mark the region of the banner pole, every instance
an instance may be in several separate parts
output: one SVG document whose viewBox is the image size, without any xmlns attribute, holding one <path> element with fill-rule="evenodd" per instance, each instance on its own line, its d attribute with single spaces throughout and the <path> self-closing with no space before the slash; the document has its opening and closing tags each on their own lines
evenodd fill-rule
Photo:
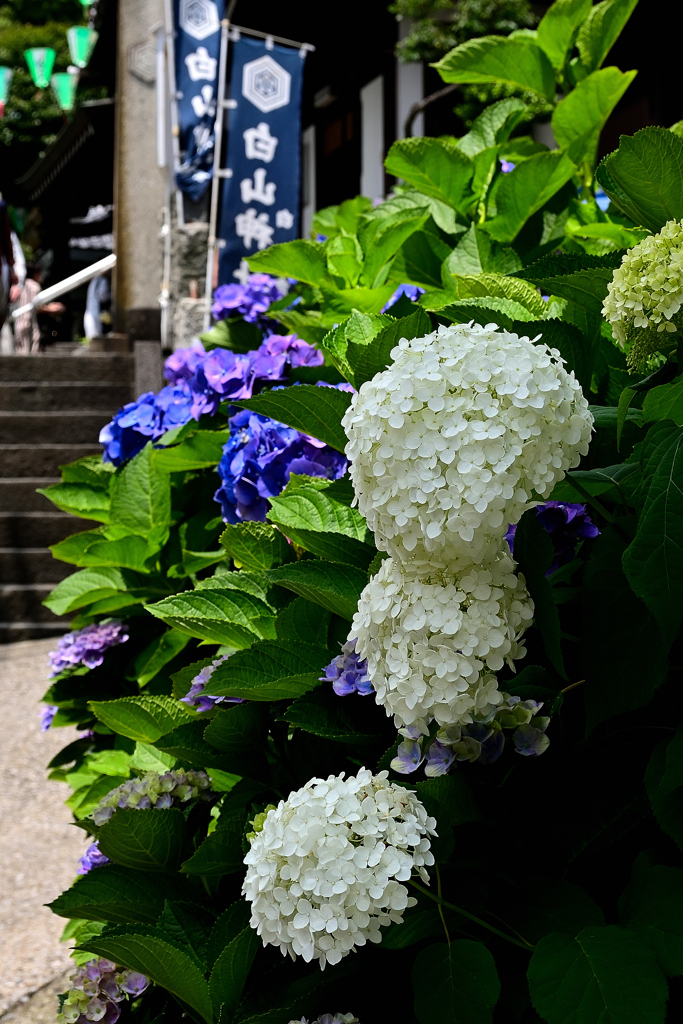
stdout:
<svg viewBox="0 0 683 1024">
<path fill-rule="evenodd" d="M 183 194 L 175 185 L 175 173 L 180 165 L 180 137 L 177 97 L 177 87 L 175 65 L 175 29 L 173 15 L 172 0 L 164 0 L 166 31 L 166 51 L 167 71 L 170 106 L 172 158 L 173 156 L 171 177 L 176 197 L 177 226 L 183 226 L 185 222 Z"/>
<path fill-rule="evenodd" d="M 218 250 L 218 242 L 216 236 L 218 216 L 218 207 L 221 179 L 225 176 L 222 171 L 222 150 L 227 72 L 227 63 L 230 20 L 228 16 L 221 21 L 221 31 L 215 125 L 213 173 L 211 185 L 211 193 L 205 287 L 205 307 L 203 323 L 204 330 L 209 330 L 211 322 L 213 276 L 215 255 Z"/>
</svg>

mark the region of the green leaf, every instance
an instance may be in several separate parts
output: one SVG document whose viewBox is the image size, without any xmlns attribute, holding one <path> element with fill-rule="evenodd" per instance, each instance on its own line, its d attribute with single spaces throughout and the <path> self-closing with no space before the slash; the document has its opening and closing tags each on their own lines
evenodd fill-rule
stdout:
<svg viewBox="0 0 683 1024">
<path fill-rule="evenodd" d="M 550 932 L 561 932 L 573 936 L 587 926 L 601 926 L 605 924 L 604 914 L 600 908 L 582 887 L 560 878 L 554 879 L 539 879 L 540 884 L 534 896 L 522 898 L 520 912 L 515 918 L 515 926 L 523 938 L 534 945 Z"/>
<path fill-rule="evenodd" d="M 683 619 L 683 594 L 680 583 L 683 573 L 683 504 L 681 500 L 683 488 L 683 428 L 682 427 L 656 450 L 657 463 L 638 526 L 636 537 L 624 553 L 623 566 L 633 591 L 644 601 L 659 623 L 666 645 L 672 644 Z"/>
<path fill-rule="evenodd" d="M 588 72 L 593 71 L 600 67 L 634 10 L 638 0 L 605 0 L 593 7 L 579 30 L 577 44 L 582 65 Z"/>
<path fill-rule="evenodd" d="M 526 110 L 526 105 L 520 98 L 510 97 L 488 105 L 475 120 L 470 131 L 456 142 L 459 151 L 471 158 L 506 141 L 510 134 L 521 120 Z"/>
<path fill-rule="evenodd" d="M 442 1024 L 446 1021 L 453 1024 L 488 1024 L 492 1019 L 493 1009 L 500 993 L 500 984 L 493 956 L 482 943 L 469 940 L 457 940 L 448 944 L 436 943 L 421 951 L 413 962 L 412 979 L 415 997 L 414 1010 L 420 1024 Z"/>
<path fill-rule="evenodd" d="M 347 358 L 352 370 L 354 386 L 359 389 L 364 382 L 371 379 L 378 373 L 383 371 L 391 362 L 391 353 L 401 339 L 411 340 L 418 337 L 423 337 L 432 331 L 432 325 L 429 317 L 425 311 L 418 307 L 410 316 L 398 319 L 383 328 L 370 343 L 364 346 L 349 343 L 347 349 Z"/>
<path fill-rule="evenodd" d="M 598 724 L 612 716 L 642 707 L 649 702 L 657 688 L 664 682 L 667 668 L 660 632 L 654 619 L 642 602 L 632 591 L 621 567 L 624 542 L 611 527 L 604 527 L 601 536 L 591 543 L 590 558 L 585 571 L 582 607 L 584 626 L 581 648 L 582 668 L 586 681 L 583 690 L 587 718 L 586 727 L 589 732 Z"/>
<path fill-rule="evenodd" d="M 229 431 L 220 431 L 198 430 L 186 438 L 179 444 L 163 448 L 155 448 L 152 452 L 152 463 L 155 468 L 166 473 L 184 471 L 188 471 L 216 466 L 223 456 L 223 448 L 229 436 Z"/>
<path fill-rule="evenodd" d="M 637 393 L 633 388 L 625 387 L 619 397 L 617 423 L 617 447 L 619 447 L 623 430 L 627 420 L 630 405 Z"/>
<path fill-rule="evenodd" d="M 355 566 L 326 562 L 318 559 L 292 563 L 268 572 L 270 581 L 299 595 L 346 619 L 351 619 L 355 613 L 360 594 L 367 582 L 366 572 Z"/>
<path fill-rule="evenodd" d="M 129 772 L 126 772 L 125 776 L 119 777 L 108 775 L 100 776 L 91 784 L 82 786 L 74 792 L 70 798 L 64 802 L 70 808 L 75 818 L 79 821 L 91 815 L 93 810 L 106 795 L 119 785 L 123 784 L 129 776 Z"/>
<path fill-rule="evenodd" d="M 433 939 L 438 936 L 443 936 L 443 925 L 436 906 L 421 908 L 409 908 L 403 915 L 404 919 L 401 924 L 392 924 L 387 928 L 382 929 L 382 948 L 391 950 L 398 949 L 403 949 L 429 938 Z"/>
<path fill-rule="evenodd" d="M 189 859 L 183 863 L 181 871 L 186 874 L 217 878 L 224 875 L 244 871 L 244 853 L 242 847 L 242 839 L 245 823 L 245 815 L 243 811 L 237 811 L 230 814 L 221 814 L 218 828 L 207 837 Z"/>
<path fill-rule="evenodd" d="M 143 450 L 117 472 L 112 487 L 110 516 L 113 522 L 147 539 L 150 547 L 162 548 L 168 537 L 171 514 L 171 502 L 170 481 L 167 475 L 159 470 L 154 460 L 154 450 L 149 442 Z"/>
<path fill-rule="evenodd" d="M 459 240 L 455 248 L 443 264 L 442 273 L 442 280 L 445 288 L 453 288 L 452 275 L 475 275 L 487 272 L 502 274 L 509 274 L 521 269 L 521 260 L 512 248 L 499 246 L 480 225 L 472 224 L 468 230 Z"/>
<path fill-rule="evenodd" d="M 451 247 L 442 241 L 441 237 L 429 230 L 417 230 L 401 246 L 391 264 L 389 280 L 398 283 L 411 283 L 426 288 L 439 287 L 441 282 L 441 265 L 450 253 Z M 452 216 L 454 211 L 444 206 Z"/>
<path fill-rule="evenodd" d="M 517 277 L 506 276 L 500 273 L 490 272 L 484 272 L 471 275 L 452 275 L 450 287 L 455 288 L 459 299 L 495 297 L 510 300 L 521 305 L 536 318 L 546 318 L 547 306 L 535 288 L 527 282 Z"/>
<path fill-rule="evenodd" d="M 247 400 L 235 401 L 235 405 L 248 409 L 299 430 L 324 442 L 342 453 L 347 440 L 340 421 L 351 402 L 351 394 L 333 388 L 310 385 L 299 385 L 275 391 L 265 391 Z"/>
<path fill-rule="evenodd" d="M 352 744 L 367 744 L 376 742 L 376 733 L 364 732 L 353 719 L 348 702 L 341 701 L 329 685 L 306 694 L 294 701 L 281 716 L 280 720 L 288 722 L 292 726 L 317 736 L 337 742 Z"/>
<path fill-rule="evenodd" d="M 553 560 L 554 553 L 551 541 L 539 522 L 534 509 L 529 509 L 522 517 L 517 527 L 514 545 L 514 554 L 526 581 L 527 587 L 534 602 L 534 623 L 540 633 L 547 657 L 562 679 L 567 679 L 561 647 L 561 630 L 558 611 L 553 598 L 552 589 L 545 575 Z"/>
<path fill-rule="evenodd" d="M 215 920 L 209 912 L 196 905 L 180 902 L 166 900 L 164 910 L 157 923 L 157 928 L 175 943 L 185 946 L 189 946 L 197 956 L 201 959 L 203 964 L 207 967 L 206 952 L 210 933 Z"/>
<path fill-rule="evenodd" d="M 181 810 L 172 808 L 164 810 L 148 809 L 125 809 L 117 809 L 109 821 L 103 824 L 98 834 L 98 840 L 102 853 L 118 864 L 139 871 L 158 871 L 173 870 L 178 867 L 184 828 L 184 816 Z"/>
<path fill-rule="evenodd" d="M 596 178 L 616 207 L 636 224 L 657 232 L 670 220 L 681 220 L 683 216 L 683 139 L 663 128 L 649 127 L 637 132 L 631 137 L 621 135 L 619 148 L 604 159 L 597 169 Z"/>
<path fill-rule="evenodd" d="M 240 1001 L 242 993 L 252 962 L 261 943 L 261 939 L 253 928 L 247 927 L 226 947 L 217 959 L 210 978 L 209 987 L 211 998 L 216 1011 L 223 1007 L 222 1014 L 230 1014 L 235 1010 Z"/>
<path fill-rule="evenodd" d="M 574 938 L 564 934 L 552 933 L 540 940 L 533 953 L 528 972 L 531 997 L 534 1007 L 549 1024 L 581 1024 L 585 1021 L 615 1024 L 664 1024 L 667 993 L 666 982 L 656 963 L 654 955 L 630 932 L 616 926 L 590 927 L 584 929 Z"/>
<path fill-rule="evenodd" d="M 263 251 L 247 257 L 251 272 L 272 274 L 276 277 L 291 277 L 300 282 L 315 285 L 325 282 L 333 286 L 333 281 L 327 269 L 324 245 L 307 240 L 299 239 L 292 241 L 274 245 Z"/>
<path fill-rule="evenodd" d="M 496 194 L 496 216 L 486 223 L 486 228 L 493 238 L 501 242 L 511 242 L 518 234 L 528 219 L 543 206 L 572 178 L 576 171 L 575 165 L 568 155 L 559 150 L 533 156 L 516 166 L 514 170 L 504 176 Z"/>
<path fill-rule="evenodd" d="M 212 928 L 207 949 L 207 959 L 209 966 L 213 966 L 224 949 L 248 924 L 250 914 L 249 906 L 245 900 L 241 899 L 227 907 L 219 917 Z"/>
<path fill-rule="evenodd" d="M 524 306 L 513 300 L 491 296 L 457 300 L 437 310 L 440 315 L 456 324 L 474 322 L 484 326 L 490 323 L 495 323 L 501 328 L 510 330 L 513 322 L 523 321 L 527 319 L 532 320 L 533 316 Z"/>
<path fill-rule="evenodd" d="M 247 704 L 229 706 L 219 711 L 206 727 L 203 735 L 206 742 L 224 752 L 234 756 L 243 755 L 260 747 L 266 730 L 262 711 L 256 704 Z"/>
<path fill-rule="evenodd" d="M 291 640 L 297 640 L 318 645 L 325 645 L 332 613 L 323 610 L 320 606 L 298 596 L 286 606 L 278 615 L 276 622 L 276 630 L 278 639 Z"/>
<path fill-rule="evenodd" d="M 375 221 L 368 221 L 359 236 L 365 253 L 362 277 L 363 283 L 372 288 L 380 286 L 386 280 L 385 265 L 409 237 L 424 226 L 430 215 L 428 207 L 404 210 L 392 217 Z"/>
<path fill-rule="evenodd" d="M 214 1019 L 208 984 L 205 978 L 201 961 L 186 947 L 182 947 L 156 929 L 115 928 L 88 942 L 89 950 L 124 966 L 144 974 L 152 981 L 166 990 L 197 1013 L 205 1021 L 210 1024 Z"/>
<path fill-rule="evenodd" d="M 552 116 L 552 128 L 559 147 L 564 148 L 572 147 L 572 156 L 576 161 L 585 160 L 591 168 L 595 165 L 599 136 L 610 114 L 636 76 L 636 71 L 622 73 L 617 67 L 608 67 L 589 75 L 556 106 Z"/>
<path fill-rule="evenodd" d="M 346 287 L 354 287 L 358 281 L 362 270 L 363 252 L 357 238 L 354 233 L 353 235 L 338 235 L 329 241 L 326 250 L 327 266 L 332 274 L 342 278 Z"/>
<path fill-rule="evenodd" d="M 205 726 L 201 715 L 194 721 L 182 724 L 155 741 L 155 747 L 162 752 L 175 758 L 181 765 L 201 769 L 211 768 L 221 770 L 229 769 L 233 766 L 226 763 L 226 759 L 217 753 L 215 749 L 204 741 L 204 730 Z"/>
<path fill-rule="evenodd" d="M 63 917 L 128 924 L 129 922 L 151 924 L 156 922 L 163 909 L 168 887 L 167 880 L 113 864 L 97 869 L 80 878 L 48 906 L 54 913 Z"/>
<path fill-rule="evenodd" d="M 586 254 L 581 256 L 567 255 L 544 257 L 521 271 L 518 276 L 540 287 L 543 291 L 567 299 L 596 317 L 601 317 L 603 301 L 607 293 L 607 286 L 611 281 L 614 269 L 619 265 L 621 257 L 617 254 L 599 257 Z"/>
<path fill-rule="evenodd" d="M 176 629 L 195 637 L 239 648 L 248 646 L 255 638 L 264 639 L 274 636 L 274 615 L 268 604 L 246 592 L 202 589 L 193 591 L 186 591 L 147 606 L 149 612 Z"/>
<path fill-rule="evenodd" d="M 280 495 L 269 499 L 271 507 L 267 517 L 286 529 L 290 528 L 343 535 L 359 541 L 369 541 L 369 533 L 365 519 L 358 511 L 329 496 L 326 488 L 322 489 L 297 481 L 291 481 Z"/>
<path fill-rule="evenodd" d="M 661 828 L 683 849 L 683 729 L 679 727 L 671 741 L 664 740 L 660 742 L 653 752 L 645 776 L 645 786 L 650 803 L 656 819 Z"/>
<path fill-rule="evenodd" d="M 270 701 L 297 697 L 319 685 L 319 678 L 330 659 L 330 653 L 325 647 L 288 640 L 278 640 L 273 642 L 257 642 L 248 651 L 237 651 L 228 661 L 217 667 L 212 676 L 211 683 L 212 694 L 239 697 L 249 700 Z M 205 738 L 211 742 L 212 733 Z"/>
<path fill-rule="evenodd" d="M 455 143 L 435 138 L 420 137 L 400 140 L 393 144 L 385 161 L 387 172 L 409 183 L 426 195 L 441 201 L 456 210 L 461 204 L 468 192 L 468 185 L 473 173 L 474 166 L 471 160 L 459 151 Z"/>
<path fill-rule="evenodd" d="M 537 28 L 537 41 L 548 57 L 555 69 L 562 71 L 572 51 L 580 27 L 590 13 L 592 6 L 592 0 L 555 0 L 543 16 Z"/>
<path fill-rule="evenodd" d="M 128 570 L 105 568 L 84 569 L 69 576 L 57 585 L 43 603 L 57 615 L 65 615 L 96 601 L 117 595 L 121 592 L 132 592 L 133 602 L 135 590 L 144 584 L 144 577 L 139 577 Z"/>
<path fill-rule="evenodd" d="M 542 49 L 527 37 L 482 36 L 465 42 L 453 49 L 434 65 L 445 82 L 463 84 L 503 83 L 514 88 L 533 92 L 552 103 L 555 93 L 555 77 L 552 66 Z"/>
<path fill-rule="evenodd" d="M 622 926 L 634 931 L 642 943 L 654 952 L 661 970 L 669 977 L 683 975 L 683 869 L 658 865 L 642 866 L 636 862 L 632 879 L 620 900 L 620 913 Z"/>
<path fill-rule="evenodd" d="M 85 483 L 99 489 L 108 490 L 115 470 L 113 464 L 104 462 L 101 454 L 94 454 L 85 456 L 71 463 L 59 466 L 63 483 Z"/>
<path fill-rule="evenodd" d="M 158 637 L 139 654 L 134 664 L 134 670 L 139 686 L 144 686 L 154 678 L 162 668 L 174 659 L 189 643 L 189 638 L 187 634 L 171 629 L 163 633 Z"/>
<path fill-rule="evenodd" d="M 241 317 L 231 318 L 217 322 L 210 330 L 198 335 L 207 351 L 220 347 L 229 349 L 237 353 L 244 353 L 257 349 L 262 340 L 262 332 L 256 324 L 248 323 Z"/>
<path fill-rule="evenodd" d="M 671 420 L 678 426 L 683 426 L 683 378 L 680 377 L 669 383 L 655 387 L 648 391 L 645 398 L 642 411 L 644 421 L 649 422 L 665 420 Z M 633 396 L 637 392 L 633 391 Z"/>
<path fill-rule="evenodd" d="M 111 701 L 90 701 L 89 706 L 99 721 L 119 735 L 144 743 L 152 743 L 185 721 L 191 720 L 192 715 L 181 705 L 170 697 L 144 694 L 136 697 L 126 697 Z"/>
<path fill-rule="evenodd" d="M 110 501 L 109 490 L 96 488 L 88 483 L 61 483 L 42 488 L 37 488 L 35 492 L 45 495 L 58 509 L 78 517 L 108 523 L 110 518 Z"/>
<path fill-rule="evenodd" d="M 236 564 L 248 570 L 265 571 L 293 559 L 295 556 L 282 533 L 269 524 L 251 521 L 227 526 L 220 538 L 220 543 Z"/>
</svg>

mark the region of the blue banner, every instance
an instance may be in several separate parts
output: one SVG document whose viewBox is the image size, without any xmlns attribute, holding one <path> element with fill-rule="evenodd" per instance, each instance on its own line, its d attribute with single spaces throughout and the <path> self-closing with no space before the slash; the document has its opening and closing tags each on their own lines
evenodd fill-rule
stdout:
<svg viewBox="0 0 683 1024">
<path fill-rule="evenodd" d="M 248 274 L 245 257 L 267 247 L 299 236 L 301 98 L 305 51 L 245 37 L 231 43 L 230 106 L 227 129 L 227 177 L 223 183 L 219 237 L 224 244 L 220 250 L 219 265 L 219 284 L 232 283 Z"/>
<path fill-rule="evenodd" d="M 225 13 L 225 0 L 174 0 L 176 75 L 180 148 L 184 155 L 183 163 L 176 177 L 177 186 L 197 200 L 206 191 L 212 175 L 213 149 L 213 131 L 215 118 L 220 42 L 220 25 Z"/>
</svg>

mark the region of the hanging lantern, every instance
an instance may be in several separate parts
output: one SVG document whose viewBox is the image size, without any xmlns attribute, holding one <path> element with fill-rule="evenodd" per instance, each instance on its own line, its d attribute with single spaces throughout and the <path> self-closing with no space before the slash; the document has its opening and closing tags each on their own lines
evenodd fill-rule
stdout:
<svg viewBox="0 0 683 1024">
<path fill-rule="evenodd" d="M 68 71 L 54 74 L 51 79 L 51 84 L 61 110 L 68 113 L 74 109 L 79 76 L 79 69 L 71 67 Z"/>
<path fill-rule="evenodd" d="M 82 26 L 67 29 L 67 38 L 71 57 L 73 64 L 82 69 L 86 67 L 98 38 L 98 34 L 93 28 Z"/>
<path fill-rule="evenodd" d="M 82 5 L 85 9 L 89 8 L 94 2 L 94 0 L 80 0 L 80 1 Z"/>
<path fill-rule="evenodd" d="M 13 75 L 13 69 L 5 66 L 0 66 L 0 117 L 4 116 L 4 109 L 8 96 Z"/>
<path fill-rule="evenodd" d="M 54 49 L 47 47 L 34 47 L 23 52 L 34 84 L 40 89 L 46 88 L 49 84 L 52 71 L 54 64 L 56 53 Z"/>
</svg>

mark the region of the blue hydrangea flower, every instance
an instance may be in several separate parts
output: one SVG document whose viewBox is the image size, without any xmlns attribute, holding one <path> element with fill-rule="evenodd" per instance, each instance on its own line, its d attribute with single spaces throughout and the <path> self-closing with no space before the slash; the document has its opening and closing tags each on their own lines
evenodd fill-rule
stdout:
<svg viewBox="0 0 683 1024">
<path fill-rule="evenodd" d="M 357 692 L 362 695 L 367 695 L 374 692 L 372 684 L 367 672 L 367 660 L 360 658 L 356 651 L 356 639 L 344 643 L 342 651 L 325 669 L 325 675 L 321 677 L 321 681 L 331 682 L 335 693 L 340 696 L 345 696 Z"/>
<path fill-rule="evenodd" d="M 79 866 L 77 872 L 80 875 L 84 875 L 94 868 L 102 866 L 110 862 L 110 859 L 100 852 L 98 840 L 88 846 L 85 853 L 79 860 Z"/>
<path fill-rule="evenodd" d="M 279 495 L 287 483 L 291 473 L 337 479 L 345 473 L 348 463 L 343 455 L 319 441 L 266 417 L 244 410 L 229 419 L 231 433 L 217 470 L 223 483 L 213 496 L 221 506 L 224 521 L 231 523 L 250 520 L 264 522 L 269 508 L 267 498 Z"/>
<path fill-rule="evenodd" d="M 263 316 L 270 304 L 283 296 L 287 290 L 281 288 L 275 278 L 267 274 L 251 274 L 245 284 L 229 284 L 220 286 L 215 290 L 212 317 L 217 321 L 241 314 L 247 322 L 256 323 L 265 331 L 272 329 L 273 323 Z"/>
<path fill-rule="evenodd" d="M 93 822 L 99 826 L 109 820 L 118 808 L 137 809 L 166 809 L 194 798 L 210 799 L 211 780 L 204 771 L 186 770 L 173 770 L 163 773 L 149 771 L 141 778 L 133 778 L 115 788 L 102 798 L 92 814 Z"/>
<path fill-rule="evenodd" d="M 425 775 L 429 777 L 437 777 L 447 774 L 450 767 L 455 759 L 455 753 L 452 747 L 442 743 L 437 739 L 430 744 L 427 753 L 427 759 L 425 767 Z"/>
<path fill-rule="evenodd" d="M 548 747 L 550 742 L 544 730 L 529 723 L 520 726 L 513 732 L 512 739 L 516 752 L 524 756 L 540 756 Z"/>
<path fill-rule="evenodd" d="M 216 668 L 225 661 L 231 655 L 225 655 L 216 659 L 209 665 L 204 667 L 192 680 L 190 690 L 181 700 L 201 713 L 212 710 L 218 704 L 224 702 L 233 704 L 244 703 L 244 699 L 224 696 L 213 696 L 206 693 L 206 687 Z"/>
<path fill-rule="evenodd" d="M 398 287 L 382 308 L 380 312 L 384 313 L 394 305 L 402 295 L 406 295 L 411 301 L 415 302 L 421 295 L 425 293 L 425 289 L 418 286 L 407 284 L 401 284 Z"/>
<path fill-rule="evenodd" d="M 515 169 L 515 163 L 504 159 L 500 158 L 501 169 L 502 173 L 506 174 L 509 173 Z"/>
<path fill-rule="evenodd" d="M 54 718 L 58 710 L 58 706 L 52 705 L 45 705 L 40 712 L 40 718 L 41 732 L 46 732 L 51 726 Z"/>
<path fill-rule="evenodd" d="M 558 501 L 550 501 L 536 508 L 536 516 L 549 536 L 553 546 L 555 556 L 551 565 L 545 575 L 549 575 L 573 559 L 576 548 L 581 541 L 594 539 L 601 533 L 588 515 L 584 504 Z M 509 525 L 505 538 L 513 554 L 517 525 Z"/>
<path fill-rule="evenodd" d="M 186 424 L 191 419 L 192 398 L 186 385 L 164 387 L 156 396 L 152 391 L 139 396 L 137 400 L 124 406 L 100 432 L 99 441 L 104 447 L 103 460 L 119 466 L 139 453 L 148 441 L 156 439 L 172 428 Z"/>
<path fill-rule="evenodd" d="M 208 356 L 201 342 L 197 341 L 190 347 L 176 349 L 164 362 L 164 376 L 172 386 L 191 381 L 199 367 Z"/>
<path fill-rule="evenodd" d="M 126 626 L 117 620 L 87 626 L 80 630 L 65 634 L 58 642 L 57 649 L 48 654 L 52 677 L 65 670 L 82 665 L 92 669 L 102 664 L 106 650 L 113 646 L 126 642 L 129 638 Z"/>
</svg>

